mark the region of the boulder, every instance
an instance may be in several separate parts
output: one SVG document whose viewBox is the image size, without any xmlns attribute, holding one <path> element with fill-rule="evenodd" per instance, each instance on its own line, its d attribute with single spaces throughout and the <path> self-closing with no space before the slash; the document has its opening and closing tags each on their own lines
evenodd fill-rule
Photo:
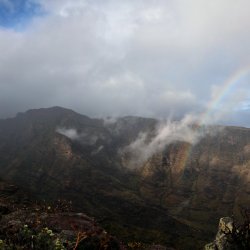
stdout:
<svg viewBox="0 0 250 250">
<path fill-rule="evenodd" d="M 217 231 L 216 237 L 214 241 L 206 245 L 205 245 L 204 249 L 207 250 L 238 250 L 237 246 L 233 244 L 234 243 L 230 241 L 230 236 L 229 236 L 233 231 L 233 219 L 229 217 L 224 217 L 220 219 L 218 229 L 218 233 Z"/>
</svg>

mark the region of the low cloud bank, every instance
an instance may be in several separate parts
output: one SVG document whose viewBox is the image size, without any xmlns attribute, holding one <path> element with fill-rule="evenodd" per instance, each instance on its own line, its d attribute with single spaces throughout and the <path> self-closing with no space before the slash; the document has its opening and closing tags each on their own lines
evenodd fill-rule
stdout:
<svg viewBox="0 0 250 250">
<path fill-rule="evenodd" d="M 174 121 L 170 119 L 165 121 L 160 121 L 156 128 L 148 132 L 143 132 L 139 133 L 136 139 L 126 146 L 119 149 L 119 144 L 117 150 L 118 154 L 123 157 L 123 155 L 128 162 L 125 164 L 132 168 L 138 168 L 155 154 L 164 150 L 169 145 L 178 141 L 185 142 L 194 145 L 206 136 L 215 136 L 219 132 L 223 130 L 224 126 L 201 125 L 197 116 L 189 114 L 179 121 Z M 94 134 L 90 131 L 80 132 L 73 128 L 66 128 L 60 127 L 56 131 L 72 140 L 76 140 L 85 145 L 98 146 L 92 153 L 94 155 L 103 150 L 103 145 L 96 144 L 99 139 L 106 140 L 108 139 L 99 134 Z M 104 125 L 108 125 L 117 122 L 110 118 Z M 131 125 L 131 130 L 133 130 L 133 125 Z"/>
<path fill-rule="evenodd" d="M 222 127 L 203 126 L 197 125 L 197 119 L 191 115 L 187 115 L 180 121 L 172 121 L 170 120 L 160 123 L 153 136 L 146 133 L 140 133 L 136 140 L 135 140 L 122 150 L 121 149 L 121 154 L 127 154 L 131 157 L 129 164 L 132 168 L 138 166 L 146 161 L 156 153 L 162 151 L 168 145 L 177 141 L 181 141 L 189 143 L 194 145 L 200 141 L 200 139 L 207 135 L 214 135 L 222 129 Z"/>
</svg>

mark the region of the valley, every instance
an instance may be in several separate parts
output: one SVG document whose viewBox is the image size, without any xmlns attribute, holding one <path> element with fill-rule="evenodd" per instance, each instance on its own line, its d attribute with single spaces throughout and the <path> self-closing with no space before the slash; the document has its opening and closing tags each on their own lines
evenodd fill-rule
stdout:
<svg viewBox="0 0 250 250">
<path fill-rule="evenodd" d="M 171 138 L 169 142 L 167 137 L 152 144 L 159 134 L 159 121 L 150 118 L 132 117 L 124 117 L 113 120 L 93 119 L 70 110 L 59 107 L 54 108 L 31 110 L 19 114 L 13 118 L 0 120 L 0 176 L 3 181 L 7 181 L 16 185 L 26 192 L 30 193 L 35 200 L 45 200 L 49 202 L 59 199 L 71 201 L 76 211 L 81 211 L 95 218 L 105 230 L 125 242 L 138 241 L 149 244 L 156 243 L 180 249 L 200 249 L 215 236 L 220 217 L 233 215 L 240 216 L 240 207 L 250 207 L 250 129 L 239 127 L 227 127 L 217 126 L 206 128 L 188 128 L 188 133 L 198 130 L 199 135 L 194 143 L 185 137 Z M 150 149 L 144 145 L 152 145 L 155 149 Z M 207 131 L 201 133 L 203 129 Z"/>
</svg>

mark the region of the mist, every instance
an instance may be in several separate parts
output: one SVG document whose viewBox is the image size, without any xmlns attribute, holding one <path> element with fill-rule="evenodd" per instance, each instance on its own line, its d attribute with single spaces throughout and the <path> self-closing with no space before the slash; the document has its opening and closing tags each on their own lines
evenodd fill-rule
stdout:
<svg viewBox="0 0 250 250">
<path fill-rule="evenodd" d="M 77 141 L 83 145 L 94 146 L 96 143 L 98 139 L 102 138 L 102 135 L 93 133 L 87 129 L 78 133 L 77 129 L 73 128 L 57 127 L 56 132 L 67 137 L 68 138 L 73 141 Z M 102 149 L 103 148 L 99 149 L 97 153 L 102 150 Z"/>
<path fill-rule="evenodd" d="M 224 126 L 219 126 L 211 125 L 212 122 L 207 115 L 206 119 L 207 124 L 201 123 L 200 117 L 192 114 L 188 114 L 183 119 L 175 120 L 171 117 L 166 120 L 157 120 L 156 127 L 150 131 L 144 132 L 140 132 L 136 138 L 127 145 L 117 149 L 117 154 L 121 156 L 125 156 L 129 161 L 127 166 L 130 168 L 136 168 L 140 167 L 155 154 L 163 151 L 169 145 L 176 142 L 185 142 L 193 146 L 198 143 L 203 138 L 207 136 L 215 136 L 224 129 Z M 107 143 L 107 139 L 110 143 L 110 139 L 106 138 L 104 134 L 93 134 L 92 132 L 84 131 L 79 132 L 74 128 L 69 128 L 61 127 L 56 129 L 56 132 L 65 136 L 71 140 L 80 142 L 81 144 L 95 147 L 95 149 L 92 153 L 92 155 L 96 155 L 104 149 L 104 145 L 95 144 L 99 140 Z M 110 125 L 114 125 L 117 121 L 118 118 L 109 117 L 103 120 L 103 124 L 107 129 Z M 119 134 L 114 134 L 110 131 L 112 135 L 111 138 L 119 137 Z M 131 125 L 131 130 L 133 130 L 133 125 Z"/>
<path fill-rule="evenodd" d="M 204 137 L 208 135 L 213 136 L 222 131 L 225 128 L 222 126 L 211 126 L 201 125 L 197 123 L 197 117 L 190 115 L 186 115 L 182 120 L 178 121 L 169 120 L 165 121 L 160 121 L 154 133 L 140 133 L 136 139 L 127 146 L 123 148 L 120 152 L 122 154 L 128 154 L 130 159 L 129 163 L 129 167 L 134 168 L 140 167 L 149 159 L 155 154 L 163 151 L 166 147 L 172 143 L 178 142 L 186 142 L 192 145 L 192 146 L 196 144 Z"/>
<path fill-rule="evenodd" d="M 63 135 L 72 140 L 79 140 L 81 136 L 78 133 L 76 129 L 71 128 L 67 129 L 69 128 L 58 128 L 57 127 L 56 132 Z"/>
</svg>

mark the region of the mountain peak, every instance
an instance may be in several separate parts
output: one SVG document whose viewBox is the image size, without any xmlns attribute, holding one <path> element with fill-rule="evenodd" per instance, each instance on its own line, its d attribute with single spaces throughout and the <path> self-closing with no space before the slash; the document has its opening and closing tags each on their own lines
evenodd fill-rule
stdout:
<svg viewBox="0 0 250 250">
<path fill-rule="evenodd" d="M 73 118 L 80 119 L 89 120 L 90 118 L 84 115 L 78 113 L 70 109 L 65 108 L 57 106 L 47 108 L 31 109 L 23 113 L 18 113 L 16 117 L 17 118 L 46 122 L 47 121 L 57 121 L 64 120 L 68 118 Z"/>
<path fill-rule="evenodd" d="M 70 109 L 65 108 L 58 106 L 51 106 L 53 107 L 44 108 L 32 109 L 25 111 L 27 112 L 22 113 L 18 113 L 17 116 L 28 114 L 29 115 L 33 115 L 50 114 L 77 114 L 76 112 Z"/>
</svg>

